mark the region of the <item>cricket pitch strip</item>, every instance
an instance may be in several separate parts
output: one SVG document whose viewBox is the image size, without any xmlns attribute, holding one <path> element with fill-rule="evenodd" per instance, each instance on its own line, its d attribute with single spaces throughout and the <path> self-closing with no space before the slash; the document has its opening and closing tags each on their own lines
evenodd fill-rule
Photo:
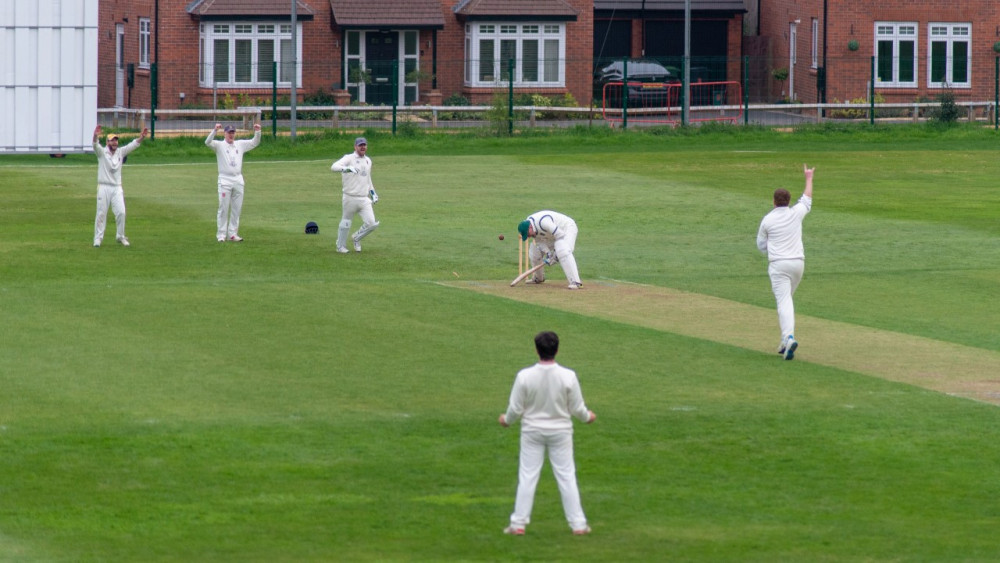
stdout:
<svg viewBox="0 0 1000 563">
<path fill-rule="evenodd" d="M 777 320 L 775 310 L 704 295 L 660 287 L 615 280 L 588 280 L 582 291 L 567 291 L 562 282 L 515 288 L 503 281 L 447 281 L 445 285 L 532 304 L 773 354 L 776 346 Z M 1000 405 L 1000 353 L 927 338 L 816 318 L 797 314 L 796 327 L 802 346 L 792 361 L 813 363 L 917 386 L 954 396 Z"/>
</svg>

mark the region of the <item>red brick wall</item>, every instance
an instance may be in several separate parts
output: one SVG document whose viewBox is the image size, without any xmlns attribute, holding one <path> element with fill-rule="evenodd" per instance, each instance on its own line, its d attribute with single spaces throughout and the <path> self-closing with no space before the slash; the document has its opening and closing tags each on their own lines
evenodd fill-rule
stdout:
<svg viewBox="0 0 1000 563">
<path fill-rule="evenodd" d="M 159 109 L 177 108 L 181 103 L 180 92 L 184 92 L 186 104 L 212 105 L 213 89 L 198 87 L 199 41 L 199 22 L 185 12 L 190 0 L 159 0 Z M 299 37 L 303 56 L 302 83 L 298 88 L 299 98 L 321 89 L 328 92 L 341 84 L 343 30 L 333 25 L 329 2 L 325 0 L 306 0 L 314 12 L 313 20 L 302 20 L 302 33 Z M 465 26 L 453 14 L 454 0 L 441 0 L 445 29 L 436 31 L 426 30 L 420 32 L 421 67 L 429 73 L 433 67 L 434 36 L 437 35 L 437 85 L 445 97 L 453 93 L 461 93 L 476 103 L 487 101 L 492 97 L 489 90 L 464 88 Z M 100 32 L 102 39 L 99 49 L 99 107 L 113 107 L 115 99 L 114 44 L 114 26 L 126 17 L 126 62 L 138 62 L 138 16 L 154 18 L 154 0 L 102 0 L 100 4 Z M 593 26 L 593 0 L 567 0 L 579 13 L 577 21 L 567 22 L 566 45 L 566 88 L 533 89 L 544 94 L 557 95 L 569 92 L 583 105 L 589 101 Z M 150 71 L 137 70 L 135 86 L 130 99 L 126 92 L 126 105 L 135 108 L 148 108 L 150 104 Z M 220 98 L 228 93 L 235 99 L 242 95 L 264 100 L 270 100 L 271 90 L 220 89 L 217 93 Z M 288 96 L 290 89 L 279 89 L 278 96 Z M 153 20 L 154 34 L 157 26 Z"/>
<path fill-rule="evenodd" d="M 123 102 L 126 107 L 139 108 L 149 108 L 149 70 L 138 69 L 139 53 L 139 17 L 147 17 L 153 19 L 153 0 L 101 0 L 98 5 L 98 107 L 105 108 L 115 107 L 116 89 L 116 24 L 123 24 L 125 33 L 124 44 L 124 62 L 136 64 L 134 87 L 130 93 L 126 83 Z M 150 57 L 153 58 L 153 46 L 151 37 Z"/>
<path fill-rule="evenodd" d="M 180 92 L 185 94 L 184 103 L 211 106 L 213 99 L 213 89 L 198 87 L 199 63 L 199 22 L 185 11 L 191 0 L 159 0 L 159 109 L 177 108 L 181 103 Z M 302 82 L 298 90 L 300 99 L 321 89 L 328 92 L 341 84 L 343 31 L 332 24 L 332 14 L 328 0 L 305 0 L 315 14 L 312 20 L 301 20 L 303 33 L 299 36 L 303 57 Z M 458 92 L 476 103 L 488 102 L 492 96 L 491 89 L 474 89 L 464 87 L 465 29 L 452 10 L 456 0 L 441 0 L 444 30 L 420 32 L 421 67 L 430 73 L 433 66 L 434 36 L 437 40 L 437 86 L 445 98 Z M 126 18 L 126 62 L 138 62 L 138 20 L 140 16 L 153 18 L 154 0 L 101 0 L 100 5 L 100 44 L 99 107 L 112 107 L 114 103 L 114 24 Z M 571 94 L 581 106 L 590 102 L 592 84 L 593 0 L 566 0 L 577 12 L 577 20 L 566 22 L 565 87 L 518 90 L 553 95 Z M 150 77 L 148 71 L 138 70 L 130 101 L 126 93 L 126 104 L 135 108 L 148 108 L 150 104 Z M 266 102 L 270 100 L 271 90 L 219 89 L 219 98 L 229 94 L 237 100 L 242 95 Z M 737 16 L 729 24 L 731 50 L 736 57 L 741 33 L 741 19 Z M 278 95 L 284 97 L 290 93 L 288 89 L 279 89 Z M 638 41 L 642 34 L 634 33 L 633 37 Z M 154 34 L 157 26 L 153 20 Z"/>
<path fill-rule="evenodd" d="M 927 87 L 928 22 L 972 23 L 971 51 L 972 57 L 971 88 L 951 89 L 959 100 L 989 100 L 993 98 L 995 55 L 991 46 L 1000 38 L 996 31 L 1000 25 L 1000 4 L 994 0 L 881 0 L 877 2 L 858 0 L 846 0 L 828 3 L 827 44 L 827 102 L 842 101 L 866 97 L 871 74 L 871 60 L 875 47 L 874 22 L 917 22 L 917 86 L 913 88 L 876 87 L 876 91 L 889 102 L 909 102 L 921 97 L 932 98 L 941 93 L 943 89 Z M 771 37 L 773 67 L 788 66 L 788 23 L 801 18 L 798 36 L 798 59 L 795 88 L 798 99 L 808 103 L 816 101 L 815 74 L 809 70 L 810 18 L 819 18 L 820 65 L 822 66 L 823 0 L 763 0 L 761 4 L 761 35 Z M 859 45 L 858 51 L 850 51 L 847 44 L 854 39 Z"/>
</svg>

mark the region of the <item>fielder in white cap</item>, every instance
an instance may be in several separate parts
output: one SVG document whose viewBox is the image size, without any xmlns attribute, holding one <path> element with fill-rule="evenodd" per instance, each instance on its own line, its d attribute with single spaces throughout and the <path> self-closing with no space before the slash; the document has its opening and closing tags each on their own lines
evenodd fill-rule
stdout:
<svg viewBox="0 0 1000 563">
<path fill-rule="evenodd" d="M 575 246 L 578 230 L 575 221 L 564 214 L 549 210 L 543 210 L 530 215 L 517 226 L 522 239 L 534 238 L 529 250 L 529 259 L 532 267 L 542 263 L 548 265 L 560 263 L 569 283 L 568 288 L 574 290 L 583 288 L 574 254 Z M 542 284 L 545 280 L 544 265 L 526 283 Z"/>
<path fill-rule="evenodd" d="M 353 218 L 356 214 L 362 219 L 362 226 L 351 236 L 355 252 L 361 252 L 361 241 L 379 226 L 373 211 L 373 204 L 379 200 L 371 179 L 372 161 L 367 155 L 367 141 L 363 136 L 355 139 L 355 151 L 347 154 L 332 164 L 331 171 L 342 174 L 342 217 L 338 230 L 336 249 L 338 253 L 348 253 L 346 241 L 351 228 Z"/>
</svg>

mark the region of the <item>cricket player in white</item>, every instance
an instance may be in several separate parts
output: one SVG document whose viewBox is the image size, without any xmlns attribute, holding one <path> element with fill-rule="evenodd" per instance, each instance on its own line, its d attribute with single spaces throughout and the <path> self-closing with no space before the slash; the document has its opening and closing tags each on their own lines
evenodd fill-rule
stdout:
<svg viewBox="0 0 1000 563">
<path fill-rule="evenodd" d="M 541 332 L 535 336 L 535 344 L 539 359 L 538 363 L 517 373 L 506 412 L 499 417 L 499 423 L 506 428 L 521 418 L 522 424 L 520 446 L 518 485 L 514 510 L 510 517 L 510 524 L 503 533 L 514 535 L 524 535 L 526 526 L 530 521 L 535 492 L 547 449 L 552 470 L 558 485 L 566 519 L 575 535 L 585 535 L 591 532 L 582 508 L 576 478 L 573 445 L 573 417 L 588 424 L 595 420 L 596 416 L 585 404 L 576 373 L 556 363 L 554 359 L 558 351 L 559 339 L 555 332 Z"/>
<path fill-rule="evenodd" d="M 529 216 L 517 226 L 523 241 L 533 237 L 529 252 L 529 259 L 532 267 L 543 262 L 548 265 L 558 262 L 562 267 L 569 284 L 567 288 L 574 290 L 582 287 L 574 252 L 578 230 L 575 221 L 564 214 L 549 210 L 543 210 Z M 541 283 L 545 282 L 544 267 L 541 267 L 527 283 Z"/>
<path fill-rule="evenodd" d="M 786 189 L 776 189 L 773 197 L 774 209 L 763 218 L 757 236 L 757 248 L 768 257 L 768 271 L 777 306 L 778 317 L 782 340 L 777 351 L 787 360 L 792 360 L 799 343 L 794 339 L 795 321 L 793 297 L 804 271 L 804 249 L 802 241 L 802 222 L 811 209 L 812 200 L 814 167 L 810 169 L 804 165 L 805 185 L 803 195 L 794 206 L 789 207 L 791 196 Z"/>
<path fill-rule="evenodd" d="M 254 135 L 252 139 L 235 141 L 236 128 L 230 124 L 224 128 L 224 141 L 215 140 L 216 133 L 223 127 L 217 123 L 207 136 L 205 144 L 216 152 L 218 167 L 218 196 L 219 202 L 217 216 L 217 242 L 240 242 L 244 240 L 238 233 L 240 218 L 244 197 L 245 182 L 242 173 L 243 155 L 259 145 L 261 138 L 261 124 L 254 124 Z"/>
<path fill-rule="evenodd" d="M 375 218 L 372 205 L 379 200 L 371 179 L 372 161 L 366 154 L 367 142 L 365 138 L 359 136 L 355 141 L 355 151 L 344 156 L 332 164 L 331 171 L 342 174 L 342 202 L 343 206 L 342 219 L 339 225 L 336 249 L 338 253 L 348 253 L 346 242 L 355 213 L 362 219 L 362 226 L 352 236 L 355 252 L 361 252 L 361 240 L 377 228 L 380 224 Z"/>
<path fill-rule="evenodd" d="M 138 147 L 148 134 L 148 129 L 144 128 L 139 137 L 123 147 L 119 147 L 119 138 L 117 134 L 111 133 L 107 136 L 105 148 L 98 143 L 102 128 L 99 124 L 93 134 L 93 149 L 98 159 L 98 176 L 97 203 L 93 247 L 100 247 L 104 237 L 109 206 L 114 214 L 116 225 L 116 241 L 126 247 L 131 246 L 125 234 L 126 209 L 121 177 L 121 172 L 126 156 Z"/>
</svg>

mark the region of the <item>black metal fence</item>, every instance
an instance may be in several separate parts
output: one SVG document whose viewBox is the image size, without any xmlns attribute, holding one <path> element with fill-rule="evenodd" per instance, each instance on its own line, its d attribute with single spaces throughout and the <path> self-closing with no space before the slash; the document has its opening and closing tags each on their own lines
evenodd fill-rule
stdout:
<svg viewBox="0 0 1000 563">
<path fill-rule="evenodd" d="M 419 61 L 415 59 L 343 63 L 330 61 L 290 64 L 170 65 L 138 70 L 109 69 L 115 77 L 114 103 L 103 103 L 102 119 L 142 121 L 157 130 L 201 129 L 220 112 L 244 108 L 276 128 L 293 127 L 420 127 L 475 126 L 516 127 L 589 123 L 617 127 L 692 124 L 715 121 L 739 124 L 791 125 L 832 120 L 917 120 L 929 118 L 946 102 L 961 108 L 956 118 L 997 122 L 996 106 L 1000 92 L 1000 57 L 988 68 L 971 66 L 970 60 L 947 61 L 948 65 L 966 64 L 969 69 L 948 75 L 963 78 L 964 83 L 934 82 L 943 76 L 921 76 L 917 67 L 902 76 L 891 74 L 902 63 L 862 55 L 827 59 L 825 65 L 797 64 L 760 57 L 692 57 L 689 64 L 682 58 L 556 60 L 518 65 L 517 61 Z M 296 97 L 293 109 L 291 93 L 294 76 Z"/>
</svg>

